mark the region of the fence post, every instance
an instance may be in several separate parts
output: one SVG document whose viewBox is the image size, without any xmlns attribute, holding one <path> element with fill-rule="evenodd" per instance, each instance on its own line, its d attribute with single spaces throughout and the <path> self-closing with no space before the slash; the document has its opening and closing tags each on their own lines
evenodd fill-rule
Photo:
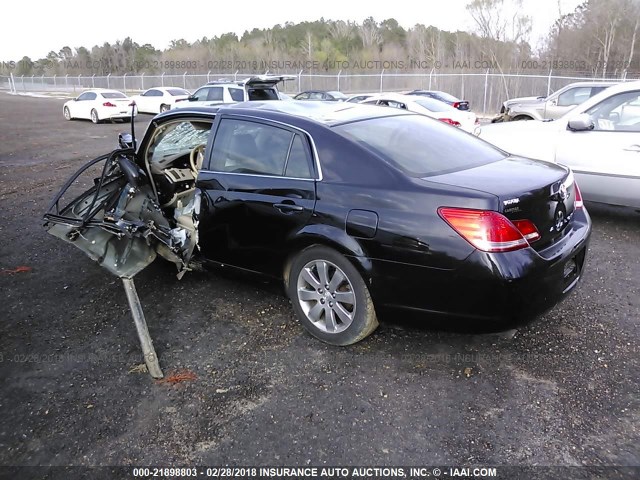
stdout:
<svg viewBox="0 0 640 480">
<path fill-rule="evenodd" d="M 81 85 L 81 74 L 79 74 L 78 77 L 78 87 L 82 86 Z"/>
<path fill-rule="evenodd" d="M 41 80 L 42 86 L 40 87 L 44 89 L 44 73 L 41 77 Z"/>
<path fill-rule="evenodd" d="M 65 85 L 68 86 L 68 74 L 66 74 L 65 77 Z"/>
<path fill-rule="evenodd" d="M 123 90 L 126 95 L 126 75 L 128 74 L 124 73 L 123 78 Z"/>
<path fill-rule="evenodd" d="M 300 92 L 302 91 L 301 86 L 301 77 L 303 70 L 301 69 L 298 74 L 298 92 Z"/>
<path fill-rule="evenodd" d="M 16 93 L 15 82 L 15 80 L 13 76 L 13 72 L 10 72 L 10 92 Z"/>
<path fill-rule="evenodd" d="M 32 89 L 34 88 L 35 84 L 35 79 L 34 81 L 35 74 L 32 74 L 31 78 L 32 80 Z"/>
<path fill-rule="evenodd" d="M 429 74 L 429 85 L 428 89 L 431 90 L 432 86 L 432 77 L 434 69 L 434 67 L 433 66 Z"/>
<path fill-rule="evenodd" d="M 487 92 L 488 88 L 488 80 L 489 70 L 488 68 L 485 74 L 484 94 L 483 105 L 483 115 L 486 115 Z"/>
<path fill-rule="evenodd" d="M 141 77 L 141 90 L 144 91 L 144 72 L 142 72 Z"/>
<path fill-rule="evenodd" d="M 337 90 L 340 91 L 340 78 L 342 70 L 339 70 L 339 71 L 337 75 Z"/>
<path fill-rule="evenodd" d="M 186 77 L 187 73 L 186 71 L 183 75 L 183 88 L 186 89 Z"/>
<path fill-rule="evenodd" d="M 383 68 L 380 75 L 380 91 L 382 94 L 383 88 L 383 77 L 385 69 Z"/>
<path fill-rule="evenodd" d="M 210 82 L 210 72 L 211 74 L 210 69 L 207 73 L 207 83 Z"/>
<path fill-rule="evenodd" d="M 164 78 L 165 72 L 163 72 L 161 76 L 161 86 L 164 87 Z"/>
<path fill-rule="evenodd" d="M 547 88 L 547 98 L 550 94 L 550 85 L 551 81 L 552 69 L 550 69 L 548 77 Z"/>
<path fill-rule="evenodd" d="M 237 82 L 237 78 L 238 70 L 236 70 L 234 74 L 234 82 Z"/>
<path fill-rule="evenodd" d="M 92 88 L 95 88 L 95 74 L 92 74 Z"/>
<path fill-rule="evenodd" d="M 54 87 L 57 86 L 56 78 L 56 74 L 54 74 L 53 77 Z"/>
<path fill-rule="evenodd" d="M 106 78 L 107 82 L 107 88 L 110 88 L 110 77 L 111 73 L 109 73 Z"/>
</svg>

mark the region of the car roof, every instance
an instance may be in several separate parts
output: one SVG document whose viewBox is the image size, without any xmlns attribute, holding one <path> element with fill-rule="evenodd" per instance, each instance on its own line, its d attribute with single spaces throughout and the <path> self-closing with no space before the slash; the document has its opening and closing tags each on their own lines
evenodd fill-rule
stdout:
<svg viewBox="0 0 640 480">
<path fill-rule="evenodd" d="M 373 118 L 387 117 L 403 115 L 416 115 L 414 113 L 396 109 L 385 109 L 380 107 L 341 102 L 295 102 L 271 100 L 273 101 L 253 101 L 228 104 L 212 107 L 198 107 L 175 109 L 161 114 L 156 118 L 193 113 L 200 115 L 222 113 L 252 116 L 279 121 L 289 121 L 295 125 L 297 120 L 310 121 L 314 123 L 331 127 L 342 124 Z"/>
</svg>

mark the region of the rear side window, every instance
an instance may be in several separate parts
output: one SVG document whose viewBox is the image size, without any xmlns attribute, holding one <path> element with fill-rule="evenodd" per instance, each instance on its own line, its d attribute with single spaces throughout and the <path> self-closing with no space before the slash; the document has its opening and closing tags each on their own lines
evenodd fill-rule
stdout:
<svg viewBox="0 0 640 480">
<path fill-rule="evenodd" d="M 238 102 L 243 102 L 244 100 L 244 91 L 243 89 L 235 88 L 229 88 L 229 92 L 231 97 L 233 101 Z"/>
<path fill-rule="evenodd" d="M 211 169 L 220 172 L 294 177 L 299 178 L 312 178 L 310 164 L 309 153 L 300 134 L 295 133 L 286 129 L 257 122 L 233 119 L 223 119 L 216 133 L 212 154 Z"/>
<path fill-rule="evenodd" d="M 391 117 L 373 118 L 335 126 L 334 130 L 375 153 L 410 176 L 422 178 L 472 168 L 506 158 L 504 152 L 473 136 L 441 122 L 419 115 L 400 115 Z"/>
</svg>

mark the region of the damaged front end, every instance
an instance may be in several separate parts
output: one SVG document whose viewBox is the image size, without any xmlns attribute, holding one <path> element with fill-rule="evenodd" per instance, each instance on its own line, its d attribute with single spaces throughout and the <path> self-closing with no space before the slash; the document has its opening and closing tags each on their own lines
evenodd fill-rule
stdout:
<svg viewBox="0 0 640 480">
<path fill-rule="evenodd" d="M 92 160 L 74 174 L 55 197 L 44 216 L 45 226 L 49 233 L 75 246 L 116 276 L 123 278 L 131 278 L 151 263 L 159 255 L 176 264 L 180 278 L 187 269 L 189 260 L 197 244 L 197 222 L 200 205 L 199 191 L 195 189 L 171 206 L 161 206 L 150 178 L 135 162 L 135 154 L 132 148 L 123 148 Z M 96 171 L 100 172 L 88 189 L 73 198 L 73 190 L 83 185 L 80 179 Z M 64 206 L 64 201 L 70 196 L 72 200 Z"/>
</svg>

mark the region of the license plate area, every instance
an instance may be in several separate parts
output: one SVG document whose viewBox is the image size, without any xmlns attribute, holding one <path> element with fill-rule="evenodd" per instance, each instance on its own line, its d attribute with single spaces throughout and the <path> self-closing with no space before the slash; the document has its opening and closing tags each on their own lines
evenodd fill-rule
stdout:
<svg viewBox="0 0 640 480">
<path fill-rule="evenodd" d="M 566 261 L 563 266 L 563 293 L 567 293 L 569 291 L 576 285 L 583 267 L 586 252 L 586 248 L 584 246 L 578 253 Z"/>
</svg>

